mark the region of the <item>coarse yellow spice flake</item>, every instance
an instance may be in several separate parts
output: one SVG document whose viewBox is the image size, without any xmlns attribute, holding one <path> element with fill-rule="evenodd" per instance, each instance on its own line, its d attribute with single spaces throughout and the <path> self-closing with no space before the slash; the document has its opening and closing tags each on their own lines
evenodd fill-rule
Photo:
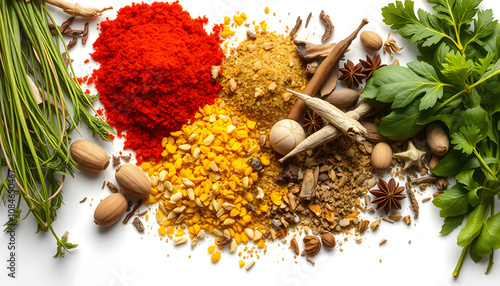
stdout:
<svg viewBox="0 0 500 286">
<path fill-rule="evenodd" d="M 227 108 L 225 102 L 219 99 L 216 103 L 200 108 L 193 121 L 183 126 L 181 130 L 174 132 L 162 141 L 166 154 L 161 162 L 142 164 L 143 171 L 147 171 L 154 186 L 146 202 L 151 203 L 158 202 L 160 206 L 155 215 L 159 226 L 158 232 L 163 236 L 167 234 L 170 238 L 183 236 L 187 233 L 193 238 L 202 230 L 213 234 L 218 238 L 227 233 L 238 242 L 249 242 L 248 236 L 244 233 L 244 229 L 258 222 L 253 220 L 254 216 L 266 215 L 260 211 L 268 201 L 253 199 L 258 194 L 254 184 L 259 180 L 259 173 L 250 164 L 251 160 L 257 160 L 262 156 L 260 148 L 256 121 L 248 120 L 243 115 L 236 115 Z M 249 211 L 247 207 L 255 211 Z M 174 226 L 186 226 L 178 228 Z"/>
<path fill-rule="evenodd" d="M 217 263 L 221 258 L 221 252 L 218 251 L 214 253 L 211 257 L 212 264 L 213 263 Z"/>
</svg>

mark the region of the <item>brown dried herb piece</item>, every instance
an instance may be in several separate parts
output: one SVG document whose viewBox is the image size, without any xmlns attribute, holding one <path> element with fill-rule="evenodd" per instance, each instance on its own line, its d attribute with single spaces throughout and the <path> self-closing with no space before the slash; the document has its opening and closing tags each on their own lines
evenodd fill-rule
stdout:
<svg viewBox="0 0 500 286">
<path fill-rule="evenodd" d="M 387 216 L 392 208 L 401 209 L 401 203 L 398 201 L 407 197 L 403 194 L 400 193 L 406 189 L 404 187 L 400 187 L 394 178 L 390 178 L 389 183 L 380 178 L 378 184 L 379 190 L 373 190 L 369 192 L 377 198 L 372 201 L 373 204 L 377 204 L 377 210 L 383 207 Z"/>
<path fill-rule="evenodd" d="M 87 199 L 87 197 L 85 197 L 78 203 L 84 203 Z"/>
<path fill-rule="evenodd" d="M 115 156 L 115 155 L 112 157 L 113 161 L 112 159 L 113 163 L 113 167 L 115 167 L 115 168 L 119 166 L 121 163 L 120 158 L 119 156 Z"/>
<path fill-rule="evenodd" d="M 362 83 L 364 77 L 366 77 L 364 73 L 362 71 L 363 67 L 361 63 L 359 63 L 355 65 L 354 64 L 351 60 L 346 60 L 348 61 L 344 64 L 344 68 L 340 68 L 339 70 L 343 75 L 338 79 L 345 81 L 350 89 L 353 85 L 359 86 L 358 85 Z"/>
<path fill-rule="evenodd" d="M 144 226 L 140 219 L 137 217 L 135 217 L 132 223 L 136 228 L 139 232 L 143 233 L 145 230 Z"/>
<path fill-rule="evenodd" d="M 64 51 L 64 53 L 62 53 L 62 57 L 66 68 L 69 66 L 69 60 L 67 55 Z M 73 61 L 72 59 L 71 61 Z"/>
<path fill-rule="evenodd" d="M 72 48 L 76 45 L 77 41 L 77 38 L 76 37 L 72 37 L 74 38 L 67 44 L 67 48 L 68 50 Z"/>
<path fill-rule="evenodd" d="M 112 183 L 108 181 L 107 183 L 107 187 L 109 188 L 111 192 L 116 193 L 118 192 L 118 188 Z"/>
<path fill-rule="evenodd" d="M 290 32 L 289 36 L 291 40 L 293 40 L 298 30 L 302 24 L 302 20 L 299 15 L 296 21 L 296 24 L 295 25 Z"/>
<path fill-rule="evenodd" d="M 386 66 L 385 64 L 381 65 L 381 59 L 379 54 L 378 54 L 372 58 L 370 56 L 366 55 L 366 61 L 360 59 L 360 63 L 362 64 L 363 68 L 363 72 L 365 75 L 367 80 L 372 76 L 373 72 L 381 67 Z"/>
<path fill-rule="evenodd" d="M 384 54 L 387 52 L 391 55 L 391 57 L 395 55 L 395 53 L 402 50 L 404 48 L 398 46 L 395 39 L 390 39 L 390 32 L 386 41 L 384 44 L 383 50 Z"/>
<path fill-rule="evenodd" d="M 65 21 L 63 22 L 59 28 L 60 32 L 63 33 L 64 33 L 64 32 L 72 23 L 75 18 L 76 17 L 71 17 L 69 18 Z"/>
<path fill-rule="evenodd" d="M 298 244 L 298 243 L 295 237 L 290 241 L 290 247 L 295 254 L 298 255 L 300 254 L 300 250 Z"/>
<path fill-rule="evenodd" d="M 311 134 L 317 131 L 323 127 L 324 123 L 321 117 L 316 112 L 312 111 L 308 111 L 304 117 L 303 120 L 304 124 L 303 128 L 307 130 L 308 134 Z"/>
<path fill-rule="evenodd" d="M 136 205 L 133 208 L 126 216 L 123 221 L 123 224 L 126 224 L 130 219 L 136 211 L 142 204 L 143 200 L 142 199 L 138 201 L 137 201 Z"/>
<path fill-rule="evenodd" d="M 86 44 L 86 43 L 88 39 L 89 23 L 90 22 L 86 22 L 84 26 L 82 42 L 82 44 Z"/>
<path fill-rule="evenodd" d="M 310 20 L 312 16 L 312 12 L 310 12 L 306 20 L 305 27 L 306 28 L 307 28 Z"/>
<path fill-rule="evenodd" d="M 319 17 L 321 21 L 324 25 L 325 27 L 325 31 L 321 38 L 322 43 L 323 42 L 329 39 L 333 33 L 334 29 L 334 27 L 329 16 L 325 14 L 326 13 L 322 10 L 320 13 Z"/>
</svg>

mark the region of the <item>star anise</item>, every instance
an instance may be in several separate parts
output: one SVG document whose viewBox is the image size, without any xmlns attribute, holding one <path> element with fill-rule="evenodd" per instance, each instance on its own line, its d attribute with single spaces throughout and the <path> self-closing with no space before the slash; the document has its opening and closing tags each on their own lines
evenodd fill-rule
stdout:
<svg viewBox="0 0 500 286">
<path fill-rule="evenodd" d="M 398 201 L 406 198 L 406 195 L 400 193 L 406 188 L 398 186 L 399 185 L 394 178 L 391 178 L 388 183 L 382 179 L 379 179 L 379 182 L 377 184 L 380 190 L 373 190 L 369 192 L 377 198 L 372 201 L 372 203 L 377 204 L 377 210 L 383 208 L 387 216 L 393 207 L 396 209 L 401 209 L 401 203 Z"/>
<path fill-rule="evenodd" d="M 363 67 L 360 62 L 359 64 L 354 65 L 354 63 L 350 60 L 348 60 L 347 63 L 344 63 L 344 68 L 340 68 L 339 71 L 343 74 L 340 78 L 340 80 L 346 81 L 349 88 L 353 85 L 353 84 L 357 86 L 362 83 L 362 81 L 365 76 L 362 71 Z"/>
<path fill-rule="evenodd" d="M 307 111 L 306 114 L 303 119 L 304 124 L 303 126 L 308 132 L 308 134 L 311 134 L 317 131 L 323 127 L 324 123 L 321 117 L 315 112 L 311 112 Z"/>
<path fill-rule="evenodd" d="M 382 66 L 380 55 L 377 54 L 375 57 L 371 58 L 370 56 L 366 55 L 366 61 L 360 59 L 360 63 L 362 64 L 363 68 L 363 74 L 365 74 L 367 80 L 371 77 L 374 71 L 381 67 L 386 66 L 384 63 Z"/>
</svg>

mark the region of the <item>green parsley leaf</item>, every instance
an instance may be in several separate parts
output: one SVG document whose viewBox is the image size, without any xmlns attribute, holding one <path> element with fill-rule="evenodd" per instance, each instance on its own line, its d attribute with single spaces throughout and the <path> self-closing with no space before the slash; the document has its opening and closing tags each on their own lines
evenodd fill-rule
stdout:
<svg viewBox="0 0 500 286">
<path fill-rule="evenodd" d="M 453 148 L 456 150 L 462 150 L 462 152 L 468 155 L 472 154 L 472 153 L 476 148 L 476 144 L 480 142 L 483 138 L 481 134 L 479 129 L 475 126 L 464 126 L 460 128 L 460 133 L 455 133 L 451 135 L 452 139 L 451 143 L 456 145 Z"/>
<path fill-rule="evenodd" d="M 424 128 L 424 125 L 418 125 L 417 122 L 420 118 L 420 114 L 418 108 L 418 102 L 413 102 L 413 103 L 404 108 L 395 109 L 388 115 L 381 119 L 381 123 L 379 126 L 378 131 L 383 135 L 387 137 L 392 140 L 405 140 L 412 137 L 422 129 Z"/>
<path fill-rule="evenodd" d="M 500 249 L 500 213 L 498 213 L 492 216 L 483 224 L 482 229 L 480 235 L 476 239 L 471 246 L 471 251 L 482 257 L 485 256 L 490 255 L 494 249 Z"/>
<path fill-rule="evenodd" d="M 467 87 L 465 80 L 467 80 L 469 76 L 472 72 L 474 67 L 472 60 L 467 60 L 465 55 L 464 55 L 459 52 L 449 52 L 445 58 L 445 62 L 442 64 L 443 70 L 440 72 L 452 82 L 460 84 L 464 87 Z"/>
<path fill-rule="evenodd" d="M 442 235 L 446 235 L 450 233 L 455 229 L 462 224 L 465 217 L 465 213 L 464 215 L 460 215 L 451 217 L 446 217 L 443 224 L 440 232 Z"/>
<path fill-rule="evenodd" d="M 483 224 L 483 218 L 485 209 L 484 205 L 480 204 L 474 208 L 474 209 L 469 215 L 467 219 L 466 226 L 462 229 L 457 237 L 457 244 L 463 247 L 468 245 L 480 234 Z M 438 199 L 441 195 L 435 198 Z"/>
<path fill-rule="evenodd" d="M 452 217 L 460 215 L 467 213 L 468 209 L 468 205 L 467 196 L 468 192 L 460 185 L 456 185 L 451 188 L 444 191 L 444 193 L 438 196 L 433 200 L 433 204 L 437 207 L 441 209 L 440 216 L 444 218 L 448 217 Z"/>
</svg>

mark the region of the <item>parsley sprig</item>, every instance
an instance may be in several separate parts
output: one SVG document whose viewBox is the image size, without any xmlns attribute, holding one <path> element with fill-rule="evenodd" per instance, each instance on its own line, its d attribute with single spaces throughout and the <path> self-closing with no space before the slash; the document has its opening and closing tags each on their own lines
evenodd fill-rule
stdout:
<svg viewBox="0 0 500 286">
<path fill-rule="evenodd" d="M 431 171 L 437 175 L 457 177 L 457 184 L 434 199 L 434 205 L 440 208 L 440 216 L 445 219 L 440 233 L 447 235 L 462 224 L 467 216 L 466 222 L 457 237 L 457 243 L 463 250 L 453 275 L 458 276 L 467 254 L 476 262 L 489 255 L 488 272 L 493 265 L 493 250 L 500 248 L 500 213 L 495 213 L 495 200 L 500 196 L 500 24 L 493 18 L 492 10 L 479 10 L 480 0 L 427 0 L 433 7 L 433 13 L 420 9 L 415 13 L 413 0 L 392 3 L 381 9 L 384 21 L 411 43 L 416 43 L 420 53 L 417 61 L 408 63 L 407 67 L 397 66 L 387 66 L 375 71 L 361 96 L 391 105 L 392 111 L 382 119 L 379 132 L 392 140 L 404 140 L 412 137 L 432 121 L 440 121 L 448 127 L 453 148 Z"/>
</svg>

